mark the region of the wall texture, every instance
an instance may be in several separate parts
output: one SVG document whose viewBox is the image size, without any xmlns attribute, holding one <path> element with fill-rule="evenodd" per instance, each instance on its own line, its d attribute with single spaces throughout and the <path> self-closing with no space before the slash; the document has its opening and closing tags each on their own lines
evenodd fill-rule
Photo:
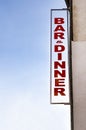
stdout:
<svg viewBox="0 0 86 130">
<path fill-rule="evenodd" d="M 86 0 L 73 0 L 73 28 L 74 32 L 73 30 L 74 34 L 73 32 L 74 41 L 86 41 Z"/>
<path fill-rule="evenodd" d="M 73 94 L 74 110 L 74 130 L 86 130 L 86 0 L 73 0 L 73 34 L 72 51 L 72 61 L 73 77 Z"/>
<path fill-rule="evenodd" d="M 74 109 L 74 130 L 86 130 L 86 42 L 73 42 L 72 45 L 72 54 L 73 70 L 73 93 Z"/>
</svg>

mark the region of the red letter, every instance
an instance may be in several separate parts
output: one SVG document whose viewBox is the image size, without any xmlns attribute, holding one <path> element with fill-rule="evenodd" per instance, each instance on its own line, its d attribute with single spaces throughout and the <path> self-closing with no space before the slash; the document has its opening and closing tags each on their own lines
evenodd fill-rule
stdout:
<svg viewBox="0 0 86 130">
<path fill-rule="evenodd" d="M 54 77 L 58 77 L 59 74 L 61 77 L 66 77 L 65 70 L 61 70 L 63 71 L 61 72 L 57 70 L 54 70 Z"/>
<path fill-rule="evenodd" d="M 55 43 L 64 43 L 60 40 L 59 40 Z"/>
<path fill-rule="evenodd" d="M 65 86 L 64 81 L 66 79 L 55 79 L 55 86 Z"/>
<path fill-rule="evenodd" d="M 59 68 L 57 67 L 60 66 L 60 68 L 65 68 L 65 61 L 62 61 L 62 63 L 60 63 L 57 61 L 55 61 L 54 64 L 54 69 L 55 69 Z"/>
<path fill-rule="evenodd" d="M 62 25 L 57 25 L 57 26 L 54 31 L 54 32 L 57 31 L 65 31 L 65 30 Z"/>
<path fill-rule="evenodd" d="M 56 59 L 61 60 L 62 60 L 62 53 L 59 53 L 57 54 L 58 58 Z"/>
<path fill-rule="evenodd" d="M 63 24 L 64 22 L 64 18 L 54 18 L 54 24 Z"/>
<path fill-rule="evenodd" d="M 61 96 L 66 96 L 64 92 L 65 92 L 65 89 L 63 88 L 54 88 L 54 96 L 58 96 L 59 93 Z"/>
<path fill-rule="evenodd" d="M 64 39 L 64 33 L 60 32 L 56 33 L 54 33 L 54 39 L 59 39 L 57 38 Z"/>
<path fill-rule="evenodd" d="M 54 48 L 54 52 L 61 52 L 65 50 L 65 46 L 61 45 L 55 45 Z"/>
</svg>

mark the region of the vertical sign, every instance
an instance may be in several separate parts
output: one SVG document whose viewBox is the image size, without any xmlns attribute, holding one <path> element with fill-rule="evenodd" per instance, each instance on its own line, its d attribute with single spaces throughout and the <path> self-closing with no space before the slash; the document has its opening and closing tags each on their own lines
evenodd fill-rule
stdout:
<svg viewBox="0 0 86 130">
<path fill-rule="evenodd" d="M 50 97 L 51 103 L 56 103 L 60 104 L 61 103 L 65 104 L 66 103 L 70 103 L 70 90 L 69 86 L 70 88 L 69 79 L 69 49 L 70 43 L 69 41 L 70 37 L 69 39 L 70 34 L 68 24 L 69 24 L 68 21 L 68 11 L 69 10 L 65 9 L 60 10 L 62 9 L 56 10 L 58 9 L 52 9 L 51 12 L 51 37 L 50 54 Z"/>
</svg>

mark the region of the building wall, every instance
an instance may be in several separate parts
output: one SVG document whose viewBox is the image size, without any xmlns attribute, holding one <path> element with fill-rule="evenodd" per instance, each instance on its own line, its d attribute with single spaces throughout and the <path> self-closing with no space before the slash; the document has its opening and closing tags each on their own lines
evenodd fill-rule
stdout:
<svg viewBox="0 0 86 130">
<path fill-rule="evenodd" d="M 74 110 L 74 130 L 86 130 L 86 42 L 73 42 L 72 45 L 72 57 L 73 61 L 72 59 L 73 65 L 72 63 L 73 68 L 72 66 L 73 72 L 73 94 Z"/>
<path fill-rule="evenodd" d="M 86 0 L 73 0 L 73 34 L 72 51 L 72 62 L 73 78 L 73 94 L 74 110 L 74 130 L 86 130 Z"/>
<path fill-rule="evenodd" d="M 86 39 L 86 0 L 73 0 L 73 26 L 74 34 L 73 32 L 74 41 L 85 41 Z"/>
</svg>

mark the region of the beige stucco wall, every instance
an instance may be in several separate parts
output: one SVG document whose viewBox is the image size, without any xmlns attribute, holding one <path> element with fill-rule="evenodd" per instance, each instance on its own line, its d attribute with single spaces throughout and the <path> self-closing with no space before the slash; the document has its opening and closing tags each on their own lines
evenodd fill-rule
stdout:
<svg viewBox="0 0 86 130">
<path fill-rule="evenodd" d="M 86 42 L 73 42 L 72 45 L 72 63 L 73 61 L 72 65 L 73 67 L 72 66 L 73 72 L 73 94 L 74 110 L 74 130 L 86 130 Z"/>
<path fill-rule="evenodd" d="M 86 41 L 86 0 L 72 0 L 73 2 L 73 31 L 74 29 L 73 33 L 74 41 Z"/>
<path fill-rule="evenodd" d="M 74 112 L 74 130 L 86 130 L 86 0 L 73 0 L 73 34 L 72 51 L 72 62 L 73 78 L 73 101 L 74 103 L 73 102 L 74 108 L 73 106 Z"/>
</svg>

